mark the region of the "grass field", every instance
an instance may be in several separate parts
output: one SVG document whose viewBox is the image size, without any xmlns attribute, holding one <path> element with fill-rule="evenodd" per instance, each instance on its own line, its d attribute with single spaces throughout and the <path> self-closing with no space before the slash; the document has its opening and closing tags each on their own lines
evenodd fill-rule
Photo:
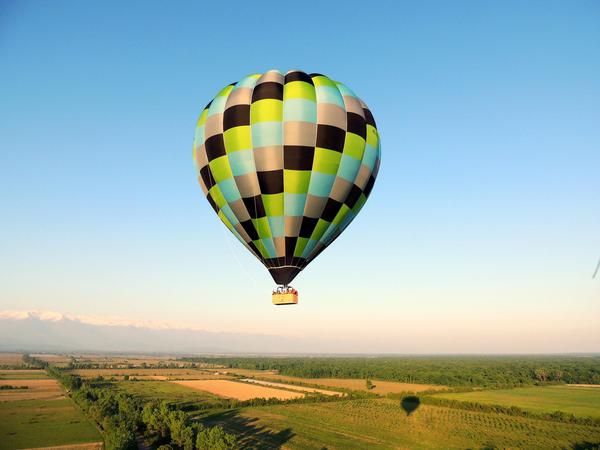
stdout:
<svg viewBox="0 0 600 450">
<path fill-rule="evenodd" d="M 43 379 L 47 379 L 49 378 L 45 371 L 37 369 L 29 369 L 27 370 L 19 369 L 17 370 L 0 370 L 0 380 L 20 380 Z"/>
<path fill-rule="evenodd" d="M 209 392 L 224 398 L 233 398 L 239 400 L 248 400 L 256 398 L 275 398 L 283 400 L 305 397 L 304 393 L 273 388 L 254 384 L 237 382 L 226 380 L 185 380 L 183 381 L 173 381 L 172 383 L 190 388 Z"/>
<path fill-rule="evenodd" d="M 92 364 L 101 368 L 127 368 L 127 366 L 132 366 L 141 368 L 146 366 L 173 365 L 183 368 L 189 367 L 192 363 L 178 360 L 173 356 L 166 355 L 162 356 L 156 355 L 152 356 L 136 355 L 127 355 L 123 356 L 107 355 L 81 354 L 69 355 L 68 359 L 71 360 L 71 356 L 75 363 L 87 363 Z M 222 366 L 214 364 L 202 363 L 195 363 L 199 367 L 208 367 L 213 368 Z M 56 355 L 60 357 L 65 355 Z"/>
<path fill-rule="evenodd" d="M 516 448 L 529 449 L 589 448 L 574 446 L 600 441 L 600 428 L 596 427 L 566 424 L 495 414 L 491 414 L 422 405 L 408 417 L 399 402 L 386 399 L 363 399 L 328 403 L 281 405 L 256 408 L 244 408 L 205 416 L 200 421 L 207 425 L 219 424 L 242 437 L 242 448 L 255 448 L 324 449 L 414 449 Z"/>
<path fill-rule="evenodd" d="M 36 354 L 34 353 L 29 355 L 43 361 L 56 365 L 68 364 L 71 360 L 70 356 L 58 354 Z"/>
<path fill-rule="evenodd" d="M 367 389 L 367 385 L 366 380 L 355 379 L 351 378 L 308 378 L 292 377 L 285 375 L 269 374 L 268 372 L 265 374 L 255 374 L 254 376 L 259 379 L 263 378 L 266 379 L 294 383 L 311 384 L 317 386 L 325 386 L 334 388 L 347 389 L 355 391 L 366 391 L 384 395 L 393 393 L 410 392 L 420 392 L 434 390 L 445 390 L 446 386 L 438 386 L 430 384 L 398 383 L 394 381 L 390 381 L 370 380 L 373 384 L 373 389 Z"/>
<path fill-rule="evenodd" d="M 227 378 L 226 376 L 216 375 L 212 373 L 194 369 L 182 368 L 134 368 L 128 369 L 108 368 L 106 369 L 80 369 L 72 371 L 71 373 L 88 378 L 92 378 L 100 376 L 105 378 L 120 377 L 127 375 L 131 377 L 145 377 L 147 378 L 155 376 L 178 379 L 184 379 L 223 378 Z"/>
<path fill-rule="evenodd" d="M 444 393 L 434 395 L 438 397 L 473 402 L 506 406 L 516 406 L 525 410 L 544 413 L 550 413 L 558 410 L 580 416 L 600 417 L 600 389 L 593 387 L 555 386 L 547 386 L 543 387 L 534 387 L 499 390 L 492 390 L 461 393 Z"/>
<path fill-rule="evenodd" d="M 371 380 L 374 386 L 371 390 L 367 389 L 366 384 L 366 380 L 362 379 L 336 378 L 305 378 L 282 375 L 276 373 L 272 371 L 266 371 L 242 369 L 226 369 L 227 373 L 252 377 L 259 379 L 271 380 L 275 380 L 283 382 L 300 383 L 310 385 L 320 386 L 361 391 L 367 391 L 379 394 L 385 395 L 389 393 L 418 392 L 433 390 L 445 390 L 447 386 L 407 383 L 395 382 L 375 380 Z"/>
<path fill-rule="evenodd" d="M 9 449 L 39 447 L 53 446 L 101 441 L 101 437 L 96 429 L 75 406 L 71 399 L 65 398 L 58 400 L 26 400 L 0 403 L 0 449 Z"/>
<path fill-rule="evenodd" d="M 181 386 L 175 383 L 164 381 L 118 381 L 110 384 L 117 390 L 131 394 L 144 400 L 153 400 L 168 401 L 174 403 L 191 403 L 208 402 L 220 399 L 218 397 L 208 392 L 200 391 Z"/>
<path fill-rule="evenodd" d="M 242 376 L 247 377 L 254 377 L 265 376 L 270 377 L 274 375 L 278 375 L 276 371 L 262 370 L 257 370 L 237 368 L 218 368 L 214 369 L 205 369 L 214 373 L 225 374 L 229 374 Z"/>
<path fill-rule="evenodd" d="M 371 380 L 374 386 L 371 390 L 366 388 L 366 380 L 360 379 L 346 379 L 324 378 L 303 378 L 279 375 L 277 375 L 272 378 L 284 381 L 311 384 L 336 388 L 364 391 L 385 395 L 389 393 L 418 392 L 433 390 L 445 390 L 446 386 L 441 386 L 421 384 L 405 383 L 376 380 Z"/>
</svg>

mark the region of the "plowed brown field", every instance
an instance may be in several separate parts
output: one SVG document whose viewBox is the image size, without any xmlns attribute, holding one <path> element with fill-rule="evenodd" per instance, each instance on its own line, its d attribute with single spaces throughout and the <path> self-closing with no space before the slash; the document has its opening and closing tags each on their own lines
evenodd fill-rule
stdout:
<svg viewBox="0 0 600 450">
<path fill-rule="evenodd" d="M 0 390 L 0 402 L 19 400 L 45 400 L 58 399 L 62 398 L 64 394 L 62 389 L 55 379 L 36 379 L 28 380 L 18 379 L 16 380 L 0 380 L 0 386 L 27 386 L 27 389 L 12 389 Z"/>
</svg>

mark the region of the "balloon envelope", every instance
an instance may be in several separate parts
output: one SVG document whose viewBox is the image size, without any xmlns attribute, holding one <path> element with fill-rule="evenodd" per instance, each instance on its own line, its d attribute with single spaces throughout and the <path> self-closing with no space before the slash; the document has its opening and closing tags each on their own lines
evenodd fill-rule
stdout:
<svg viewBox="0 0 600 450">
<path fill-rule="evenodd" d="M 193 151 L 198 179 L 209 203 L 229 230 L 266 266 L 276 283 L 286 285 L 342 232 L 356 216 L 366 201 L 374 185 L 380 162 L 380 141 L 373 116 L 365 104 L 346 86 L 323 75 L 292 71 L 285 73 L 273 70 L 262 74 L 252 74 L 224 88 L 203 110 L 197 123 Z"/>
</svg>

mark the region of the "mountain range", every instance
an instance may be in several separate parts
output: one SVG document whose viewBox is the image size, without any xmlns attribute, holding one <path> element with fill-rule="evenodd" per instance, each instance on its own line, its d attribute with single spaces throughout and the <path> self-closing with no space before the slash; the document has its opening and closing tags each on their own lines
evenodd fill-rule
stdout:
<svg viewBox="0 0 600 450">
<path fill-rule="evenodd" d="M 50 311 L 0 311 L 0 351 L 59 352 L 145 352 L 187 354 L 216 353 L 315 353 L 340 351 L 335 342 L 328 343 L 324 349 L 322 340 L 303 338 L 299 339 L 274 335 L 207 331 L 165 323 L 139 322 L 125 319 L 82 316 L 72 316 Z"/>
</svg>

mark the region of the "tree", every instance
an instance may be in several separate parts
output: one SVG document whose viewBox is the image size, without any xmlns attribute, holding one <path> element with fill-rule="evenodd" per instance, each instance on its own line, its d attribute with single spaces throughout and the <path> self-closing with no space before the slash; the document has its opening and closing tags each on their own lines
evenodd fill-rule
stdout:
<svg viewBox="0 0 600 450">
<path fill-rule="evenodd" d="M 375 387 L 370 379 L 366 379 L 366 386 L 367 390 L 370 390 L 374 388 Z"/>
<path fill-rule="evenodd" d="M 194 430 L 191 426 L 186 426 L 181 430 L 180 437 L 180 446 L 185 450 L 195 450 L 194 439 L 195 435 Z"/>
<path fill-rule="evenodd" d="M 142 421 L 146 426 L 149 434 L 157 434 L 162 438 L 166 438 L 169 434 L 170 430 L 169 417 L 170 410 L 166 402 L 159 403 L 153 402 L 145 405 L 142 412 Z"/>
<path fill-rule="evenodd" d="M 168 424 L 170 432 L 172 443 L 173 443 L 180 447 L 183 447 L 185 442 L 189 436 L 187 435 L 190 431 L 192 435 L 191 439 L 193 440 L 193 431 L 191 427 L 187 426 L 187 418 L 185 412 L 178 410 L 170 411 L 168 417 Z"/>
<path fill-rule="evenodd" d="M 237 448 L 237 440 L 235 436 L 224 431 L 222 427 L 217 426 L 215 427 L 207 428 L 199 432 L 196 441 L 196 448 L 199 450 L 233 450 Z"/>
<path fill-rule="evenodd" d="M 558 381 L 560 381 L 563 375 L 563 371 L 558 369 L 552 372 L 552 376 L 553 380 Z"/>
<path fill-rule="evenodd" d="M 110 428 L 106 433 L 105 443 L 106 445 L 106 450 L 137 450 L 137 445 L 134 432 L 126 427 L 118 427 L 116 428 Z"/>
<path fill-rule="evenodd" d="M 548 376 L 548 372 L 543 368 L 538 368 L 534 370 L 535 377 L 536 377 L 539 381 L 544 382 L 547 380 Z"/>
</svg>

